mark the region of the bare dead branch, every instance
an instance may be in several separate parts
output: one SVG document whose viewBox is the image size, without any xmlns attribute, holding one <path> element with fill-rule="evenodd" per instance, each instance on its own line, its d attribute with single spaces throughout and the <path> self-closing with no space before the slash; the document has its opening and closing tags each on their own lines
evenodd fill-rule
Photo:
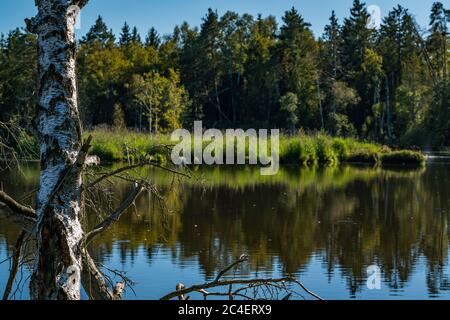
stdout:
<svg viewBox="0 0 450 320">
<path fill-rule="evenodd" d="M 125 286 L 126 285 L 122 282 L 118 282 L 120 283 L 117 283 L 114 289 L 113 295 L 114 293 L 115 300 L 121 300 L 124 292 Z"/>
<path fill-rule="evenodd" d="M 93 187 L 103 181 L 111 177 L 113 177 L 121 173 L 135 169 L 149 164 L 145 163 L 138 163 L 140 164 L 131 165 L 120 168 L 104 174 L 95 180 L 91 183 L 87 185 L 84 189 L 89 189 Z"/>
<path fill-rule="evenodd" d="M 16 242 L 12 259 L 12 263 L 10 273 L 4 293 L 3 298 L 3 300 L 8 300 L 9 297 L 14 283 L 17 272 L 18 272 L 20 256 L 21 254 L 21 250 L 25 237 L 27 233 L 24 231 L 22 231 L 19 236 Z"/>
<path fill-rule="evenodd" d="M 2 215 L 10 221 L 16 224 L 21 228 L 29 233 L 33 232 L 36 226 L 36 218 L 32 217 L 28 217 L 21 214 L 19 214 L 11 210 L 2 210 L 0 207 L 0 215 Z"/>
<path fill-rule="evenodd" d="M 105 278 L 101 271 L 98 268 L 96 264 L 91 257 L 85 247 L 82 252 L 82 257 L 83 265 L 81 277 L 83 287 L 91 300 L 121 300 L 123 294 L 124 286 L 120 283 L 118 283 L 113 291 L 111 291 L 105 280 Z"/>
<path fill-rule="evenodd" d="M 18 202 L 22 202 L 31 198 L 40 190 L 37 188 L 34 189 L 28 192 L 19 199 Z"/>
<path fill-rule="evenodd" d="M 223 297 L 239 297 L 248 300 L 255 300 L 254 298 L 244 294 L 233 292 L 229 293 L 217 292 L 209 292 L 205 290 L 201 290 L 200 292 L 204 297 L 205 299 L 210 296 Z"/>
<path fill-rule="evenodd" d="M 3 191 L 0 191 L 0 202 L 4 203 L 8 208 L 18 214 L 20 214 L 29 218 L 35 218 L 36 216 L 35 210 L 21 204 L 15 200 L 10 196 Z"/>
<path fill-rule="evenodd" d="M 296 280 L 294 282 L 298 285 L 306 292 L 317 299 L 318 300 L 323 300 L 322 298 L 304 286 L 300 281 Z"/>
<path fill-rule="evenodd" d="M 219 272 L 218 276 L 216 277 L 215 282 L 218 282 L 227 272 L 241 264 L 249 260 L 249 256 L 244 254 L 236 261 Z"/>
<path fill-rule="evenodd" d="M 96 226 L 93 230 L 86 234 L 82 241 L 88 244 L 92 241 L 94 237 L 106 230 L 115 222 L 119 220 L 123 212 L 127 209 L 133 204 L 136 199 L 144 189 L 142 184 L 135 183 L 132 188 L 128 196 L 117 209 L 102 222 Z"/>
<path fill-rule="evenodd" d="M 241 280 L 237 279 L 231 280 L 226 280 L 215 282 L 215 281 L 200 285 L 195 285 L 188 288 L 170 293 L 160 299 L 161 300 L 170 300 L 177 297 L 181 295 L 186 295 L 193 292 L 202 292 L 200 291 L 212 288 L 226 287 L 230 285 L 244 285 L 255 284 L 268 283 L 266 284 L 275 283 L 280 283 L 295 282 L 295 279 L 288 277 L 283 278 L 279 278 L 257 279 L 245 279 Z"/>
<path fill-rule="evenodd" d="M 0 169 L 8 168 L 14 165 L 19 165 L 19 157 L 28 157 L 31 155 L 35 155 L 33 148 L 30 143 L 27 142 L 27 139 L 22 139 L 21 137 L 26 135 L 26 131 L 22 128 L 12 121 L 5 123 L 0 121 Z"/>
<path fill-rule="evenodd" d="M 177 297 L 180 300 L 189 300 L 188 294 L 194 292 L 200 292 L 205 298 L 209 296 L 227 296 L 231 299 L 234 297 L 239 297 L 250 300 L 256 299 L 245 294 L 247 290 L 254 289 L 255 291 L 255 297 L 257 288 L 261 287 L 263 289 L 265 288 L 269 290 L 273 289 L 286 292 L 285 298 L 291 296 L 293 292 L 287 288 L 286 284 L 296 284 L 302 288 L 306 292 L 318 300 L 322 300 L 322 298 L 308 289 L 300 282 L 296 279 L 292 277 L 260 279 L 244 279 L 220 280 L 227 272 L 245 262 L 249 259 L 248 255 L 243 254 L 240 258 L 219 272 L 214 281 L 200 285 L 195 285 L 187 288 L 181 283 L 178 284 L 175 291 L 161 298 L 161 300 L 170 300 Z M 216 288 L 220 288 L 229 287 L 229 288 L 227 293 L 212 293 L 207 291 L 207 289 Z M 236 285 L 244 286 L 233 292 L 232 287 Z"/>
<path fill-rule="evenodd" d="M 162 166 L 155 163 L 151 161 L 143 161 L 136 164 L 132 165 L 125 166 L 123 167 L 104 174 L 85 187 L 86 188 L 91 188 L 98 184 L 106 179 L 116 176 L 122 173 L 146 166 L 152 166 L 169 172 L 174 174 L 183 176 L 189 178 L 190 178 L 190 176 L 181 172 Z"/>
<path fill-rule="evenodd" d="M 111 269 L 106 266 L 102 264 L 99 267 L 106 270 L 110 273 L 116 277 L 118 277 L 122 280 L 114 286 L 115 291 L 119 293 L 120 293 L 120 297 L 122 295 L 121 291 L 125 291 L 126 286 L 127 287 L 135 294 L 137 293 L 132 289 L 135 284 L 131 279 L 127 277 L 125 272 L 114 269 Z M 113 282 L 109 276 L 108 276 L 104 273 L 102 273 L 106 280 L 113 286 L 112 284 Z M 119 290 L 121 287 L 121 285 L 123 285 L 123 289 Z"/>
<path fill-rule="evenodd" d="M 184 284 L 180 283 L 176 285 L 176 291 L 179 292 L 185 289 L 185 288 Z M 180 301 L 184 301 L 189 300 L 189 297 L 187 295 L 181 294 L 178 297 L 178 298 Z"/>
<path fill-rule="evenodd" d="M 2 203 L 11 210 L 15 213 L 22 215 L 28 218 L 35 219 L 36 217 L 36 213 L 34 209 L 26 206 L 20 203 L 3 191 L 0 191 L 0 203 Z M 76 164 L 81 166 L 85 163 L 88 151 L 91 146 L 90 144 L 92 140 L 92 136 L 90 135 L 80 150 Z M 62 177 L 59 183 L 52 194 L 54 194 L 64 181 L 64 177 Z M 29 194 L 25 197 L 29 197 L 33 193 L 38 190 L 34 190 Z"/>
</svg>

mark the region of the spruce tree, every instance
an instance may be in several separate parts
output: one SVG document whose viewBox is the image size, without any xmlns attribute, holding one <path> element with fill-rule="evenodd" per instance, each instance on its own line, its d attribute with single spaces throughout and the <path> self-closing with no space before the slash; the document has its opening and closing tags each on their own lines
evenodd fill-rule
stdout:
<svg viewBox="0 0 450 320">
<path fill-rule="evenodd" d="M 158 33 L 154 27 L 152 27 L 149 31 L 145 40 L 145 45 L 148 47 L 152 47 L 156 49 L 158 49 L 161 43 L 161 40 Z"/>
<path fill-rule="evenodd" d="M 141 37 L 136 26 L 134 27 L 133 27 L 131 35 L 131 42 L 137 44 L 141 44 Z"/>
<path fill-rule="evenodd" d="M 90 29 L 80 42 L 83 44 L 86 44 L 90 46 L 95 42 L 99 43 L 105 47 L 115 42 L 115 37 L 111 29 L 110 31 L 100 15 L 99 15 L 94 25 Z"/>
<path fill-rule="evenodd" d="M 131 34 L 129 25 L 125 22 L 121 32 L 119 40 L 119 44 L 122 46 L 126 46 L 130 44 L 132 41 L 132 36 Z"/>
<path fill-rule="evenodd" d="M 361 99 L 360 103 L 349 112 L 350 121 L 354 123 L 356 128 L 361 131 L 363 125 L 367 118 L 372 113 L 373 93 L 362 68 L 365 61 L 367 50 L 373 48 L 374 30 L 368 27 L 369 15 L 365 4 L 359 0 L 354 0 L 353 5 L 350 12 L 350 16 L 344 20 L 342 32 L 343 43 L 342 50 L 342 58 L 344 73 L 344 78 L 352 88 L 356 89 Z"/>
<path fill-rule="evenodd" d="M 350 13 L 350 17 L 345 19 L 342 31 L 343 43 L 343 62 L 347 72 L 350 76 L 359 71 L 363 62 L 366 49 L 370 48 L 372 43 L 374 31 L 367 26 L 370 17 L 365 4 L 359 0 L 354 0 Z"/>
<path fill-rule="evenodd" d="M 341 30 L 338 19 L 334 11 L 332 11 L 332 14 L 329 19 L 329 24 L 325 26 L 324 33 L 322 37 L 324 53 L 325 55 L 323 60 L 325 63 L 325 69 L 329 71 L 335 80 L 336 80 L 341 73 L 342 72 L 341 61 L 342 39 Z"/>
<path fill-rule="evenodd" d="M 318 47 L 310 28 L 310 24 L 305 21 L 295 8 L 290 9 L 283 17 L 283 26 L 281 27 L 277 49 L 277 58 L 280 95 L 282 96 L 290 92 L 297 95 L 299 101 L 298 116 L 299 120 L 299 125 L 308 128 L 321 128 L 321 122 L 318 97 L 318 80 L 319 72 L 317 66 Z"/>
<path fill-rule="evenodd" d="M 435 2 L 432 7 L 430 17 L 430 35 L 428 40 L 429 44 L 429 50 L 432 56 L 433 64 L 436 70 L 440 80 L 447 80 L 449 55 L 448 51 L 449 45 L 449 29 L 448 25 L 450 21 L 450 11 L 445 9 L 444 5 L 440 2 Z"/>
</svg>

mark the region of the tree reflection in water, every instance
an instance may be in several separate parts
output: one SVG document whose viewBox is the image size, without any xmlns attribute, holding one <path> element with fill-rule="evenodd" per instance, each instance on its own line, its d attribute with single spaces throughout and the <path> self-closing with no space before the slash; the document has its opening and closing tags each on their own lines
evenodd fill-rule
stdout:
<svg viewBox="0 0 450 320">
<path fill-rule="evenodd" d="M 112 255 L 115 248 L 119 248 L 122 263 L 139 258 L 140 249 L 145 248 L 148 262 L 156 259 L 161 246 L 171 253 L 171 260 L 180 265 L 195 260 L 207 280 L 211 280 L 218 270 L 244 253 L 250 253 L 250 262 L 241 272 L 242 276 L 262 273 L 270 275 L 281 264 L 283 274 L 295 274 L 306 270 L 313 256 L 319 256 L 330 281 L 338 270 L 347 283 L 349 297 L 354 297 L 366 284 L 366 267 L 375 264 L 382 268 L 384 282 L 394 292 L 407 286 L 416 265 L 424 259 L 427 267 L 425 280 L 428 291 L 423 293 L 423 297 L 438 297 L 450 289 L 449 276 L 447 272 L 448 257 L 450 201 L 448 195 L 450 184 L 450 171 L 447 165 L 430 165 L 427 169 L 420 171 L 385 170 L 344 166 L 336 168 L 313 169 L 285 168 L 275 177 L 260 177 L 258 169 L 242 168 L 200 169 L 194 173 L 199 179 L 174 183 L 171 175 L 148 170 L 141 173 L 151 175 L 167 200 L 167 207 L 173 212 L 165 219 L 157 200 L 144 194 L 138 199 L 135 210 L 130 210 L 110 232 L 97 239 L 93 247 L 93 257 L 101 262 Z M 21 173 L 8 173 L 1 176 L 4 187 L 14 195 L 24 194 L 37 184 L 38 174 L 37 167 L 26 165 Z M 11 253 L 20 230 L 0 217 L 0 250 Z M 111 187 L 119 200 L 127 191 L 127 184 L 118 181 Z M 93 225 L 99 221 L 102 209 L 89 213 L 89 224 Z M 148 283 L 152 284 L 151 278 L 159 275 L 149 273 Z M 2 276 L 0 283 L 2 288 L 6 279 Z M 317 292 L 326 298 L 328 292 Z M 172 289 L 174 283 L 167 286 Z"/>
</svg>

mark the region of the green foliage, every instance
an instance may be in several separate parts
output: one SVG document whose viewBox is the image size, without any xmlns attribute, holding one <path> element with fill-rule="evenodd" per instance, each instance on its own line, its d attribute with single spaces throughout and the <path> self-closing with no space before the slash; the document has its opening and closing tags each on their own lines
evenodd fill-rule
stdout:
<svg viewBox="0 0 450 320">
<path fill-rule="evenodd" d="M 134 105 L 145 112 L 139 112 L 140 116 L 145 115 L 148 121 L 148 128 L 150 132 L 158 133 L 159 132 L 163 133 L 170 132 L 181 127 L 180 116 L 188 102 L 186 93 L 184 89 L 180 84 L 179 75 L 173 70 L 169 70 L 168 77 L 162 76 L 157 72 L 152 72 L 142 75 L 133 75 L 131 82 L 127 86 L 134 100 Z M 142 123 L 139 127 L 142 128 Z"/>
<path fill-rule="evenodd" d="M 6 38 L 4 38 L 0 44 L 0 121 L 7 122 L 13 120 L 24 127 L 29 126 L 34 115 L 36 99 L 35 100 L 37 69 L 37 63 L 32 63 L 37 60 L 36 49 L 36 37 L 19 29 L 10 32 Z"/>
<path fill-rule="evenodd" d="M 109 31 L 107 26 L 104 22 L 102 17 L 99 15 L 94 25 L 90 29 L 87 34 L 83 37 L 80 43 L 89 45 L 93 45 L 95 43 L 100 43 L 104 47 L 109 47 L 113 45 L 115 41 L 115 37 L 111 29 Z"/>
<path fill-rule="evenodd" d="M 281 116 L 284 120 L 286 124 L 285 123 L 285 127 L 290 129 L 291 131 L 295 131 L 295 128 L 298 121 L 297 113 L 298 103 L 298 99 L 296 94 L 290 92 L 280 98 L 280 106 Z"/>
<path fill-rule="evenodd" d="M 346 115 L 333 112 L 329 114 L 327 123 L 327 127 L 330 132 L 337 136 L 347 137 L 351 137 L 356 135 L 356 130 L 352 124 L 350 123 L 348 118 Z"/>
<path fill-rule="evenodd" d="M 145 45 L 148 47 L 153 47 L 154 49 L 158 49 L 161 43 L 161 41 L 160 37 L 158 33 L 154 27 L 152 27 L 149 31 L 145 40 Z"/>
<path fill-rule="evenodd" d="M 86 136 L 91 135 L 93 136 L 91 154 L 99 156 L 102 161 L 134 161 L 139 156 L 145 156 L 146 153 L 155 146 L 160 145 L 171 145 L 172 143 L 167 135 L 151 135 L 133 132 L 117 132 L 103 129 L 85 133 Z"/>
<path fill-rule="evenodd" d="M 430 108 L 430 112 L 427 119 L 427 127 L 433 136 L 433 144 L 438 147 L 447 146 L 450 144 L 450 80 L 441 85 L 438 89 L 433 98 Z"/>
<path fill-rule="evenodd" d="M 321 133 L 314 135 L 308 135 L 301 132 L 299 134 L 291 136 L 284 135 L 280 137 L 280 162 L 284 164 L 310 166 L 320 165 L 327 166 L 334 166 L 342 162 L 371 164 L 419 166 L 423 164 L 425 159 L 423 153 L 410 151 L 391 151 L 388 147 L 356 140 L 352 138 L 334 138 Z M 93 137 L 90 153 L 99 157 L 104 162 L 136 161 L 140 157 L 145 156 L 149 150 L 158 145 L 173 145 L 169 135 L 151 135 L 128 131 L 117 131 L 105 129 L 99 129 L 85 133 L 85 137 L 92 135 Z M 37 159 L 39 149 L 36 139 L 24 133 L 19 135 L 18 144 L 21 158 Z M 153 158 L 159 162 L 170 161 L 166 154 L 156 153 Z M 246 148 L 246 155 L 249 151 L 249 146 L 247 141 Z M 203 149 L 210 143 L 204 142 Z M 224 143 L 223 148 L 227 150 Z M 194 154 L 194 150 L 190 151 Z"/>
<path fill-rule="evenodd" d="M 405 165 L 419 167 L 423 166 L 425 163 L 425 159 L 423 154 L 419 152 L 411 151 L 397 151 L 389 153 L 382 154 L 380 158 L 381 163 L 383 166 L 400 165 Z"/>
<path fill-rule="evenodd" d="M 337 164 L 339 160 L 338 158 L 339 158 L 338 154 L 336 154 L 335 150 L 333 147 L 333 140 L 328 137 L 322 134 L 319 134 L 316 139 L 317 139 L 316 146 L 317 144 L 317 156 L 320 162 L 331 165 L 333 165 Z"/>
<path fill-rule="evenodd" d="M 210 8 L 198 28 L 183 24 L 175 27 L 173 33 L 161 38 L 155 28 L 150 29 L 143 44 L 137 28 L 125 23 L 117 40 L 100 15 L 78 45 L 77 75 L 79 87 L 79 108 L 85 129 L 114 125 L 115 104 L 122 105 L 124 123 L 119 126 L 155 134 L 166 133 L 181 127 L 190 128 L 195 120 L 202 120 L 207 128 L 278 128 L 291 133 L 301 130 L 311 133 L 323 130 L 336 137 L 356 137 L 382 144 L 397 145 L 419 145 L 427 148 L 448 146 L 450 142 L 448 100 L 449 84 L 449 47 L 448 10 L 440 1 L 433 4 L 430 17 L 429 33 L 424 37 L 408 10 L 400 6 L 393 8 L 384 19 L 379 31 L 367 27 L 368 15 L 366 6 L 361 0 L 354 0 L 349 16 L 341 24 L 334 11 L 321 39 L 315 39 L 309 24 L 295 7 L 286 11 L 279 26 L 274 16 L 262 17 L 228 11 L 221 16 Z M 18 29 L 0 38 L 0 121 L 14 120 L 24 127 L 29 126 L 35 113 L 36 37 Z M 316 162 L 322 157 L 328 162 L 334 162 L 333 154 L 324 149 L 305 147 L 302 160 Z"/>
<path fill-rule="evenodd" d="M 294 7 L 291 10 L 286 12 L 283 18 L 284 25 L 280 28 L 280 34 L 275 57 L 278 63 L 278 74 L 281 97 L 285 94 L 292 93 L 296 95 L 298 100 L 298 117 L 300 126 L 307 128 L 316 128 L 320 126 L 319 107 L 317 99 L 317 78 L 318 72 L 317 65 L 318 47 L 310 28 L 310 24 L 305 22 L 302 17 Z"/>
<path fill-rule="evenodd" d="M 124 112 L 122 107 L 120 104 L 116 104 L 114 107 L 113 120 L 113 125 L 114 129 L 120 131 L 126 129 L 126 125 L 124 116 Z"/>
<path fill-rule="evenodd" d="M 379 154 L 389 153 L 391 149 L 376 144 L 361 142 L 351 138 L 333 138 L 322 133 L 315 135 L 306 135 L 301 133 L 296 136 L 285 136 L 281 138 L 280 145 L 281 149 L 280 154 L 280 162 L 288 164 L 294 164 L 313 165 L 318 163 L 328 165 L 335 165 L 341 162 L 352 162 L 374 164 L 378 162 Z"/>
</svg>

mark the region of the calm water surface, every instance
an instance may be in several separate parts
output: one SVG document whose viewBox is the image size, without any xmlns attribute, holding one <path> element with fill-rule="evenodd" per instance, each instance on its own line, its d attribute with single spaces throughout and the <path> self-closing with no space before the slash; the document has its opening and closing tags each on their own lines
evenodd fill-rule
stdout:
<svg viewBox="0 0 450 320">
<path fill-rule="evenodd" d="M 129 210 L 109 232 L 95 242 L 91 249 L 94 259 L 100 264 L 109 268 L 126 272 L 128 277 L 135 282 L 134 291 L 127 290 L 126 299 L 156 299 L 173 290 L 178 282 L 190 285 L 212 280 L 218 271 L 243 253 L 248 253 L 252 259 L 238 271 L 241 277 L 265 277 L 292 274 L 299 278 L 306 286 L 326 299 L 450 299 L 449 255 L 450 181 L 450 163 L 440 159 L 430 163 L 424 170 L 385 170 L 362 167 L 344 167 L 323 169 L 283 168 L 276 177 L 260 177 L 258 169 L 244 168 L 224 169 L 200 169 L 194 173 L 197 178 L 192 181 L 174 179 L 172 175 L 150 170 L 142 173 L 150 175 L 166 198 L 170 215 L 165 215 L 155 197 L 145 194 L 139 198 L 134 209 Z M 5 190 L 20 197 L 38 184 L 38 168 L 36 164 L 23 164 L 20 171 L 0 172 L 0 180 Z M 11 254 L 19 231 L 18 227 L 0 215 L 0 263 Z M 114 206 L 114 200 L 107 202 L 106 193 L 90 194 L 100 205 L 90 210 L 88 225 L 93 226 Z M 368 290 L 366 268 L 371 265 L 378 265 L 382 271 L 382 290 Z M 30 263 L 25 263 L 25 267 L 18 275 L 15 299 L 28 299 L 27 291 Z M 128 192 L 128 184 L 118 181 L 107 188 L 119 199 Z M 0 264 L 0 292 L 4 289 L 8 274 L 9 262 Z"/>
</svg>

